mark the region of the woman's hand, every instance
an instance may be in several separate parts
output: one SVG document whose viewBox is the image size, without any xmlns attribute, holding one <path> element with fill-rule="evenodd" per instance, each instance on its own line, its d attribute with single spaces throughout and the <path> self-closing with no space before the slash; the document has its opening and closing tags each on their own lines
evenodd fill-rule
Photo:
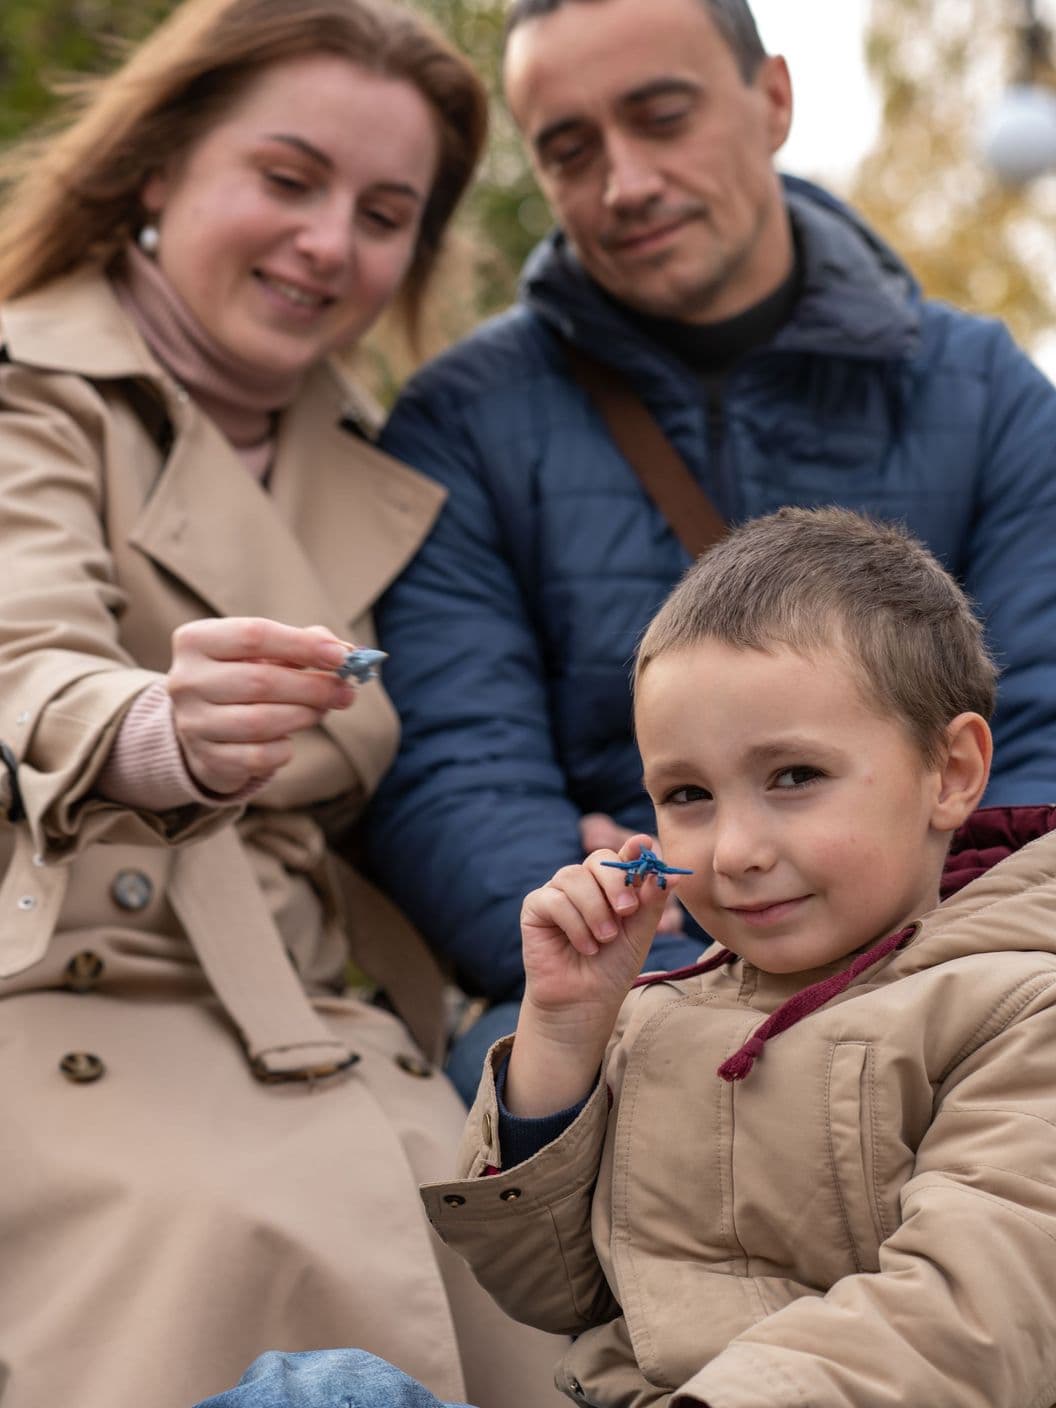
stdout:
<svg viewBox="0 0 1056 1408">
<path fill-rule="evenodd" d="M 607 861 L 631 861 L 654 842 L 647 835 L 634 835 L 617 851 L 597 850 L 580 865 L 565 867 L 546 885 L 526 896 L 521 916 L 526 989 L 507 1077 L 506 1104 L 517 1115 L 540 1116 L 565 1108 L 582 1098 L 592 1085 L 620 1007 L 647 954 L 670 890 L 678 881 L 672 876 L 665 891 L 651 874 L 639 886 L 627 884 L 625 871 L 603 865 Z"/>
<path fill-rule="evenodd" d="M 268 779 L 293 757 L 292 733 L 318 725 L 329 710 L 348 708 L 355 696 L 355 689 L 333 673 L 351 648 L 323 627 L 295 628 L 262 618 L 232 618 L 196 620 L 178 628 L 172 638 L 172 663 L 165 682 L 172 701 L 175 730 L 189 770 L 202 788 L 221 795 L 236 794 L 249 784 Z"/>
</svg>

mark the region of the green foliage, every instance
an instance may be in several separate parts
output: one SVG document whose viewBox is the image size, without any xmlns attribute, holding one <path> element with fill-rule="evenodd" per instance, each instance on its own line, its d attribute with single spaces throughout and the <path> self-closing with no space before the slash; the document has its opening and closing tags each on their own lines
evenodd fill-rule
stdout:
<svg viewBox="0 0 1056 1408">
<path fill-rule="evenodd" d="M 142 37 L 172 6 L 172 0 L 3 0 L 0 10 L 0 143 L 10 141 L 47 114 L 53 106 L 56 86 L 68 75 L 98 72 L 110 66 L 122 43 Z"/>
<path fill-rule="evenodd" d="M 1002 187 L 982 165 L 975 133 L 980 118 L 1017 71 L 1017 5 L 986 0 L 873 0 L 866 55 L 883 104 L 883 121 L 876 148 L 860 166 L 850 199 L 911 265 L 929 294 L 970 310 L 1002 318 L 1028 348 L 1056 322 L 1050 251 L 1056 182 L 1052 176 L 1021 189 Z"/>
</svg>

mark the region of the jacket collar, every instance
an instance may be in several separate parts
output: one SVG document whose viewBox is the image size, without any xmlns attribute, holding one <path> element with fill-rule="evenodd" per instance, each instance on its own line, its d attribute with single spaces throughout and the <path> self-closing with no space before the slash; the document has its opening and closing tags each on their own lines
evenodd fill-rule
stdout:
<svg viewBox="0 0 1056 1408">
<path fill-rule="evenodd" d="M 870 361 L 897 361 L 913 354 L 919 340 L 920 291 L 905 265 L 849 208 L 812 183 L 786 176 L 783 181 L 787 205 L 804 268 L 803 290 L 791 319 L 765 351 L 807 353 Z M 624 317 L 619 306 L 583 270 L 561 230 L 553 232 L 534 252 L 526 264 L 521 287 L 522 300 L 566 339 L 638 381 L 670 375 L 676 360 L 662 349 L 647 344 L 634 324 Z"/>
</svg>

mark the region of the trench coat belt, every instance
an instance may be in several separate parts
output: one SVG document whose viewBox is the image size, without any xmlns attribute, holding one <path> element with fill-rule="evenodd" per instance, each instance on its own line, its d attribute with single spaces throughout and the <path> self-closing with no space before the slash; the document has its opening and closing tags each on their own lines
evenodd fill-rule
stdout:
<svg viewBox="0 0 1056 1408">
<path fill-rule="evenodd" d="M 208 979 L 243 1040 L 254 1073 L 262 1080 L 309 1079 L 335 1073 L 354 1063 L 356 1054 L 332 1035 L 312 1006 L 294 969 L 234 826 L 203 840 L 177 847 L 167 892 Z M 417 932 L 392 902 L 348 865 L 330 855 L 325 877 L 338 900 L 352 944 L 352 959 L 385 990 L 422 1051 L 433 1061 L 440 1061 L 444 1043 L 443 973 Z M 28 824 L 15 825 L 13 854 L 0 885 L 0 978 L 14 976 L 43 959 L 58 921 L 70 874 L 66 864 L 41 865 Z"/>
<path fill-rule="evenodd" d="M 358 1059 L 355 1052 L 335 1038 L 312 1007 L 286 951 L 284 943 L 262 895 L 253 868 L 233 827 L 227 827 L 206 839 L 186 844 L 176 850 L 168 888 L 168 898 L 190 941 L 210 983 L 240 1035 L 255 1076 L 266 1081 L 322 1078 L 349 1067 Z"/>
</svg>

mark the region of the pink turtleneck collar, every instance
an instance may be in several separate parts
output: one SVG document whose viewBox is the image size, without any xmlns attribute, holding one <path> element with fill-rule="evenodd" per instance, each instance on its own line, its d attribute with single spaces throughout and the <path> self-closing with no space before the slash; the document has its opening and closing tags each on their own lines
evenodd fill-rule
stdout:
<svg viewBox="0 0 1056 1408">
<path fill-rule="evenodd" d="M 153 260 L 131 243 L 113 278 L 116 294 L 154 355 L 229 440 L 254 476 L 263 482 L 270 467 L 275 441 L 274 416 L 292 401 L 300 384 L 301 374 L 268 374 L 232 356 L 205 330 Z"/>
</svg>

